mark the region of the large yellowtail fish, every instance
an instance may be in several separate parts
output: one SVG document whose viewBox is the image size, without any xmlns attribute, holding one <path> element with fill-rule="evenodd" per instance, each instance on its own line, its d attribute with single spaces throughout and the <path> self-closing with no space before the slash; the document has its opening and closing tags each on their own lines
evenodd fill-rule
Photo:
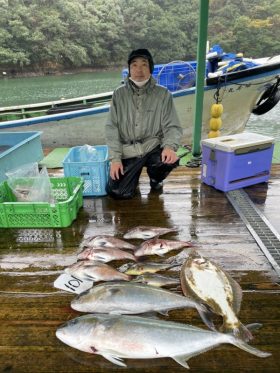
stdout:
<svg viewBox="0 0 280 373">
<path fill-rule="evenodd" d="M 194 251 L 193 251 L 182 265 L 180 277 L 182 290 L 185 295 L 197 301 L 208 305 L 213 312 L 223 317 L 223 324 L 220 331 L 227 332 L 232 332 L 235 336 L 245 340 L 249 340 L 253 338 L 250 332 L 240 321 L 237 316 L 239 312 L 242 298 L 242 290 L 238 283 L 232 278 L 216 264 Z"/>
<path fill-rule="evenodd" d="M 108 313 L 111 314 L 135 314 L 151 312 L 158 312 L 167 315 L 169 310 L 185 308 L 196 308 L 199 314 L 203 316 L 206 311 L 206 307 L 189 298 L 161 288 L 140 283 L 122 282 L 117 282 L 111 283 L 107 282 L 91 288 L 82 293 L 72 300 L 71 307 L 76 310 L 82 312 Z M 203 321 L 207 324 L 207 319 L 203 318 Z"/>
<path fill-rule="evenodd" d="M 264 358 L 270 356 L 270 353 L 263 352 L 251 346 L 230 334 L 226 334 L 202 329 L 190 325 L 144 317 L 112 315 L 105 314 L 101 315 L 92 314 L 88 314 L 69 321 L 57 329 L 56 336 L 64 343 L 72 347 L 85 352 L 100 355 L 114 364 L 125 367 L 126 365 L 123 359 L 150 359 L 170 357 L 185 368 L 189 368 L 187 361 L 191 358 L 216 347 L 223 344 L 231 344 L 241 349 L 258 357 Z"/>
</svg>

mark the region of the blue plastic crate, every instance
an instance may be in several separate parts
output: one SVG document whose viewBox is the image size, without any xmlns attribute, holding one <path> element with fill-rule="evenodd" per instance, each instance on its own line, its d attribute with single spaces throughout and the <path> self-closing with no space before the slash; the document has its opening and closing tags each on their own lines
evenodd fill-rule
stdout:
<svg viewBox="0 0 280 373">
<path fill-rule="evenodd" d="M 93 147 L 97 150 L 97 161 L 89 161 L 85 162 L 80 160 L 80 152 L 81 146 L 71 148 L 66 156 L 63 161 L 64 175 L 67 176 L 71 176 L 82 177 L 84 181 L 84 185 L 83 196 L 102 196 L 106 195 L 106 185 L 108 180 L 109 170 L 109 158 L 108 147 L 105 145 L 97 145 Z"/>
<path fill-rule="evenodd" d="M 19 167 L 24 164 L 29 163 L 38 162 L 43 159 L 44 156 L 40 137 L 41 133 L 36 131 L 31 132 L 28 131 L 24 132 L 0 132 L 0 182 L 5 181 L 3 180 L 7 179 L 5 173 L 10 170 Z"/>
</svg>

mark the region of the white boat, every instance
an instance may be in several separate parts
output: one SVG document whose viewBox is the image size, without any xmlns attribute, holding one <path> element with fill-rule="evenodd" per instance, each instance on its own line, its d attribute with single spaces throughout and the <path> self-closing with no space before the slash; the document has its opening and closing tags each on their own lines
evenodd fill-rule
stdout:
<svg viewBox="0 0 280 373">
<path fill-rule="evenodd" d="M 242 132 L 252 112 L 258 115 L 266 112 L 276 105 L 280 98 L 280 55 L 270 58 L 264 58 L 256 60 L 245 60 L 250 64 L 242 70 L 234 71 L 230 65 L 222 66 L 223 70 L 217 70 L 212 73 L 206 70 L 202 124 L 202 138 L 206 138 L 209 131 L 210 108 L 218 99 L 223 104 L 224 110 L 222 117 L 222 124 L 221 135 L 227 135 Z M 39 109 L 49 110 L 49 115 L 0 122 L 0 133 L 4 131 L 42 131 L 41 139 L 44 147 L 68 147 L 86 144 L 96 145 L 105 143 L 105 124 L 109 109 L 112 92 L 67 100 L 30 105 L 24 108 L 34 112 Z M 195 63 L 177 61 L 164 65 L 155 65 L 155 73 L 160 84 L 165 85 L 172 91 L 175 104 L 184 132 L 182 140 L 184 144 L 191 144 L 194 118 L 195 96 Z M 24 111 L 22 107 L 18 106 L 11 108 L 0 108 L 0 112 L 11 113 L 14 108 Z M 99 106 L 83 109 L 83 105 L 88 105 L 99 100 L 103 101 Z M 172 80 L 171 89 L 169 87 Z"/>
</svg>

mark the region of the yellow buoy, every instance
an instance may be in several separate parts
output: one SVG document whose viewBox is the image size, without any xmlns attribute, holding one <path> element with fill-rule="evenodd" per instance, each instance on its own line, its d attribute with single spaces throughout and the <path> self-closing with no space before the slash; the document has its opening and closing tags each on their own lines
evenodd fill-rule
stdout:
<svg viewBox="0 0 280 373">
<path fill-rule="evenodd" d="M 219 103 L 218 103 L 211 105 L 211 116 L 215 118 L 217 118 L 221 116 L 223 112 L 223 105 Z"/>
<path fill-rule="evenodd" d="M 215 131 L 211 130 L 208 134 L 208 138 L 215 138 L 220 136 L 220 131 L 218 130 L 219 131 Z"/>
<path fill-rule="evenodd" d="M 222 121 L 221 117 L 212 117 L 209 122 L 210 131 L 211 130 L 216 131 L 220 129 L 222 125 Z"/>
</svg>

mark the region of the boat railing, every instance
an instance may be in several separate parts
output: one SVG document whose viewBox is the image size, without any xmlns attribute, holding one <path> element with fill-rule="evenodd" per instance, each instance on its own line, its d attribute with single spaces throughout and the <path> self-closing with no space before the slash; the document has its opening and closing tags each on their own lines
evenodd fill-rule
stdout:
<svg viewBox="0 0 280 373">
<path fill-rule="evenodd" d="M 96 94 L 94 95 L 76 98 L 55 101 L 28 105 L 21 105 L 8 107 L 4 107 L 0 108 L 0 122 L 12 120 L 31 118 L 36 116 L 49 115 L 57 113 L 61 113 L 70 111 L 79 110 L 97 107 L 107 104 L 111 100 L 112 92 L 108 92 L 106 93 Z"/>
</svg>

